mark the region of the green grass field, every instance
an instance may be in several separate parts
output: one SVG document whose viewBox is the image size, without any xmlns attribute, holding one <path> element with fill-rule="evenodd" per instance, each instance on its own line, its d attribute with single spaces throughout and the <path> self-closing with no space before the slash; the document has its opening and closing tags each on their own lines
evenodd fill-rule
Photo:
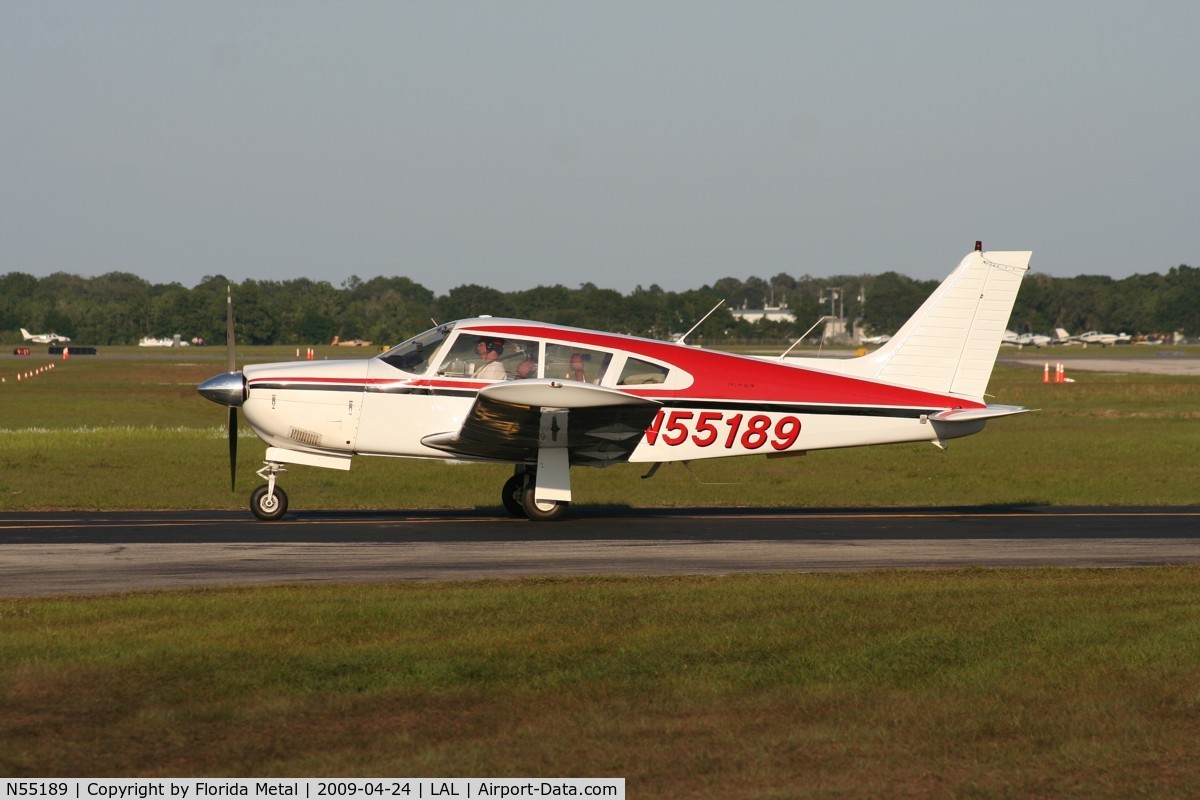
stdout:
<svg viewBox="0 0 1200 800">
<path fill-rule="evenodd" d="M 464 584 L 288 588 L 144 594 L 83 600 L 0 600 L 0 773 L 9 776 L 625 776 L 630 797 L 1089 797 L 1194 797 L 1200 782 L 1200 568 L 1146 570 L 1036 570 L 525 581 Z"/>
<path fill-rule="evenodd" d="M 989 570 L 671 578 L 626 578 L 168 592 L 90 598 L 0 599 L 0 776 L 624 776 L 630 797 L 1194 797 L 1200 789 L 1200 567 L 1119 570 Z M 834 451 L 772 461 L 760 457 L 666 466 L 650 481 L 635 466 L 574 471 L 576 504 L 600 506 L 908 506 L 1038 504 L 1196 504 L 1200 378 L 1077 374 L 1074 385 L 1042 385 L 1040 369 L 1001 366 L 990 384 L 996 401 L 1040 410 L 1000 421 L 941 452 L 927 444 Z M 195 384 L 223 369 L 219 352 L 202 351 L 137 359 L 73 359 L 17 387 L 12 380 L 19 359 L 0 359 L 0 458 L 5 464 L 0 509 L 243 508 L 263 452 L 256 438 L 242 435 L 238 493 L 229 494 L 222 408 L 196 396 Z M 507 468 L 359 458 L 349 474 L 298 467 L 283 477 L 295 508 L 494 507 Z"/>
</svg>

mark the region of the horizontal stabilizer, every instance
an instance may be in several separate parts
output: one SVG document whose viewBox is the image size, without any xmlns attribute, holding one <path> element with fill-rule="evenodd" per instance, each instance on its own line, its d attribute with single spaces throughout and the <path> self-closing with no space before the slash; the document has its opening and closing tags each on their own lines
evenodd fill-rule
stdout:
<svg viewBox="0 0 1200 800">
<path fill-rule="evenodd" d="M 930 420 L 941 422 L 971 422 L 1018 414 L 1027 413 L 1030 409 L 1018 406 L 1008 405 L 989 405 L 983 408 L 949 409 L 929 415 Z"/>
</svg>

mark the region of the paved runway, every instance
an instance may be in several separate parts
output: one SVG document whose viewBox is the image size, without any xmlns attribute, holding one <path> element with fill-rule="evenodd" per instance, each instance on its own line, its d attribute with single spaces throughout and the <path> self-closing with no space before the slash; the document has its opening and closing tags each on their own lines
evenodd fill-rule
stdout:
<svg viewBox="0 0 1200 800">
<path fill-rule="evenodd" d="M 0 514 L 0 596 L 114 593 L 135 590 L 244 585 L 500 579 L 531 576 L 710 574 L 921 568 L 1060 566 L 1126 567 L 1200 562 L 1200 507 L 1140 508 L 1073 508 L 1055 507 L 932 509 L 707 509 L 641 510 L 580 507 L 561 523 L 536 524 L 479 511 L 298 512 L 277 523 L 258 523 L 245 511 L 108 512 L 10 512 Z"/>
</svg>

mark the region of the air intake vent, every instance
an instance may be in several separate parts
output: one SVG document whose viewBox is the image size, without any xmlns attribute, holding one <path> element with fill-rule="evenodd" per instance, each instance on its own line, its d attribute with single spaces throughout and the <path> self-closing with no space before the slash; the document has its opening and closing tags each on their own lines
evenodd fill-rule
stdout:
<svg viewBox="0 0 1200 800">
<path fill-rule="evenodd" d="M 313 446 L 320 446 L 321 440 L 321 435 L 317 433 L 292 427 L 289 432 L 289 438 L 304 445 Z"/>
</svg>

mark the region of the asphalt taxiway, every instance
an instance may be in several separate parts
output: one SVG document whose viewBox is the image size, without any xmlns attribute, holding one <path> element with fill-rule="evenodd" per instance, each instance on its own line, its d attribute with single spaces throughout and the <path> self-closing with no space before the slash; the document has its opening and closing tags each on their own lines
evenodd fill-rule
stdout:
<svg viewBox="0 0 1200 800">
<path fill-rule="evenodd" d="M 70 595 L 213 586 L 503 579 L 539 576 L 724 574 L 738 573 L 1035 566 L 1123 567 L 1200 563 L 1200 506 L 1152 508 L 1007 507 L 870 509 L 674 509 L 576 508 L 564 522 L 538 524 L 495 515 L 490 511 L 432 511 L 296 512 L 275 523 L 260 523 L 244 511 L 0 512 L 0 596 Z"/>
</svg>

